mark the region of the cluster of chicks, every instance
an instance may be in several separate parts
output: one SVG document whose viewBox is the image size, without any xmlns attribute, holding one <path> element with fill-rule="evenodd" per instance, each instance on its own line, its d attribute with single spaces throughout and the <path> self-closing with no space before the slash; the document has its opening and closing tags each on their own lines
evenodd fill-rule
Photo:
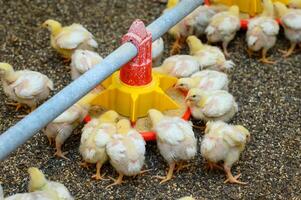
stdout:
<svg viewBox="0 0 301 200">
<path fill-rule="evenodd" d="M 246 38 L 248 48 L 247 50 L 250 56 L 255 52 L 261 51 L 261 62 L 271 64 L 275 63 L 267 58 L 267 51 L 275 45 L 279 31 L 279 25 L 276 20 L 278 20 L 284 29 L 285 35 L 290 42 L 290 48 L 287 50 L 280 50 L 283 54 L 284 58 L 290 56 L 293 52 L 295 48 L 301 41 L 301 0 L 290 0 L 288 9 L 283 3 L 277 2 L 272 3 L 272 0 L 263 0 L 262 2 L 263 12 L 259 15 L 250 19 L 248 23 Z M 217 4 L 218 5 L 206 6 L 201 6 L 198 8 L 170 30 L 169 32 L 176 40 L 171 51 L 171 54 L 178 53 L 186 38 L 191 35 L 195 35 L 198 37 L 206 35 L 208 43 L 214 43 L 221 42 L 224 53 L 229 58 L 227 47 L 231 40 L 233 40 L 237 32 L 240 28 L 240 14 L 238 6 L 234 5 L 230 7 Z M 166 11 L 175 6 L 180 0 L 168 0 Z"/>
<path fill-rule="evenodd" d="M 246 184 L 238 180 L 240 175 L 232 176 L 231 167 L 239 158 L 250 136 L 249 132 L 244 126 L 227 124 L 239 109 L 234 98 L 228 91 L 228 77 L 226 72 L 236 65 L 232 61 L 225 58 L 229 56 L 227 46 L 240 28 L 239 10 L 237 6 L 232 6 L 228 8 L 217 6 L 201 6 L 168 31 L 176 40 L 170 53 L 174 54 L 179 52 L 184 41 L 187 41 L 190 51 L 190 55 L 173 55 L 166 59 L 160 65 L 164 47 L 164 43 L 161 37 L 153 43 L 152 54 L 154 66 L 159 66 L 153 70 L 179 78 L 174 88 L 187 92 L 186 102 L 191 111 L 193 118 L 206 122 L 205 134 L 201 142 L 201 155 L 205 158 L 210 169 L 217 168 L 225 171 L 227 178 L 225 182 Z M 91 177 L 99 180 L 104 178 L 101 174 L 102 165 L 108 160 L 120 175 L 110 186 L 122 183 L 123 176 L 135 176 L 146 172 L 143 168 L 145 157 L 145 142 L 139 132 L 132 127 L 130 121 L 121 116 L 113 110 L 109 110 L 88 122 L 82 130 L 79 151 L 83 158 L 82 166 L 87 167 L 91 164 L 96 164 L 96 174 Z M 152 123 L 152 129 L 156 132 L 157 144 L 160 153 L 168 163 L 169 169 L 165 177 L 159 177 L 163 183 L 173 178 L 174 169 L 178 171 L 186 167 L 186 162 L 194 158 L 197 154 L 197 140 L 194 134 L 192 123 L 175 116 L 167 116 L 154 108 L 148 111 L 148 116 Z M 261 15 L 250 20 L 247 33 L 247 43 L 250 52 L 262 50 L 262 62 L 271 63 L 266 57 L 267 51 L 275 44 L 280 25 L 274 21 L 274 7 L 276 8 L 287 37 L 291 42 L 291 46 L 284 56 L 289 56 L 295 47 L 301 40 L 301 11 L 297 9 L 290 9 L 278 2 L 273 5 L 270 0 L 263 0 L 264 11 Z M 80 24 L 74 24 L 64 27 L 58 22 L 54 20 L 47 20 L 42 25 L 51 31 L 51 46 L 60 53 L 67 63 L 71 60 L 71 78 L 75 79 L 101 61 L 102 57 L 93 51 L 98 46 L 92 34 Z M 53 87 L 52 81 L 46 76 L 38 72 L 27 70 L 14 71 L 13 67 L 6 63 L 0 63 L 0 74 L 4 91 L 9 98 L 17 103 L 7 103 L 16 106 L 18 110 L 22 105 L 27 105 L 31 111 L 35 109 L 37 105 L 48 97 Z M 55 143 L 56 149 L 56 156 L 66 158 L 65 154 L 60 148 L 73 131 L 83 120 L 91 108 L 88 102 L 84 100 L 80 100 L 43 129 L 50 143 Z M 65 187 L 57 183 L 47 181 L 44 176 L 38 169 L 30 168 L 28 173 L 36 175 L 30 177 L 40 177 L 36 184 L 32 178 L 29 190 L 31 195 L 49 195 L 55 195 L 56 199 L 72 199 L 66 188 L 56 189 L 55 185 Z M 204 44 L 197 38 L 203 34 L 207 35 L 208 43 L 222 42 L 223 52 L 217 47 Z M 165 12 L 176 5 L 179 1 L 169 0 Z M 60 192 L 67 196 L 61 197 Z M 93 92 L 99 92 L 98 87 Z M 18 199 L 19 197 L 9 199 Z"/>
</svg>

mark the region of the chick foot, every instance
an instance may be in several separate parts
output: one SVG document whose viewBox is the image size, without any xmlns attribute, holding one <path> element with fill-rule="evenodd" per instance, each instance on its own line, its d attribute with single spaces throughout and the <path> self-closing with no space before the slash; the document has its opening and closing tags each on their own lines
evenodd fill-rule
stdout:
<svg viewBox="0 0 301 200">
<path fill-rule="evenodd" d="M 98 180 L 109 180 L 107 179 L 104 178 L 105 174 L 105 172 L 102 176 L 101 174 L 101 170 L 102 164 L 99 162 L 97 162 L 96 167 L 96 174 L 92 176 L 93 179 Z"/>
<path fill-rule="evenodd" d="M 279 49 L 279 52 L 283 53 L 283 57 L 286 58 L 290 56 L 293 52 L 296 46 L 296 43 L 292 43 L 289 49 L 287 50 L 283 50 Z"/>
<path fill-rule="evenodd" d="M 125 182 L 122 180 L 124 175 L 121 173 L 119 173 L 119 175 L 117 179 L 115 179 L 111 177 L 109 177 L 110 179 L 114 181 L 115 182 L 111 184 L 106 187 L 107 188 L 108 188 L 115 185 L 119 185 Z"/>
<path fill-rule="evenodd" d="M 15 111 L 18 111 L 23 105 L 20 103 L 18 103 L 6 102 L 7 105 L 16 107 Z"/>
<path fill-rule="evenodd" d="M 262 52 L 262 58 L 258 61 L 260 61 L 266 64 L 274 64 L 277 62 L 269 60 L 266 56 L 267 54 L 268 49 L 263 49 Z"/>
<path fill-rule="evenodd" d="M 54 155 L 58 157 L 63 158 L 67 160 L 69 160 L 65 155 L 68 153 L 66 152 L 62 152 L 61 148 L 62 144 L 60 144 L 60 143 L 56 141 L 56 145 L 55 143 L 56 147 L 56 151 Z"/>
<path fill-rule="evenodd" d="M 244 182 L 240 182 L 242 181 L 236 180 L 242 175 L 240 174 L 239 174 L 235 176 L 233 176 L 231 172 L 231 168 L 230 168 L 226 166 L 224 166 L 224 169 L 226 173 L 227 177 L 227 179 L 223 182 L 225 183 L 230 182 L 228 183 L 238 184 L 245 185 L 248 183 Z"/>
<path fill-rule="evenodd" d="M 177 38 L 175 42 L 173 44 L 171 49 L 170 54 L 173 55 L 180 53 L 180 51 L 182 47 L 182 40 L 181 38 Z"/>
<path fill-rule="evenodd" d="M 168 172 L 166 176 L 167 177 L 158 176 L 156 176 L 154 177 L 162 180 L 160 183 L 161 184 L 166 182 L 172 179 L 174 170 L 175 168 L 175 163 L 171 163 L 173 164 L 170 164 Z"/>
</svg>

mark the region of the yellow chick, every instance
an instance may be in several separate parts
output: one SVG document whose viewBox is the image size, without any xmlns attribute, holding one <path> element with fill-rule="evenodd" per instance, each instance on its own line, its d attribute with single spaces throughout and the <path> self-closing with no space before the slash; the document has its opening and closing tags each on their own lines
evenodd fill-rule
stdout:
<svg viewBox="0 0 301 200">
<path fill-rule="evenodd" d="M 200 65 L 198 61 L 193 56 L 187 55 L 173 55 L 175 56 L 171 56 L 164 60 L 161 66 L 153 69 L 156 73 L 157 72 L 165 74 L 179 78 L 183 77 L 187 77 L 191 76 L 194 73 L 200 70 Z"/>
<path fill-rule="evenodd" d="M 192 112 L 192 116 L 196 119 L 202 120 L 206 122 L 209 121 L 217 121 L 219 120 L 227 122 L 231 120 L 238 110 L 238 106 L 233 96 L 225 90 L 221 90 L 207 91 L 196 88 L 191 88 L 186 97 L 186 101 Z"/>
<path fill-rule="evenodd" d="M 174 44 L 172 46 L 171 53 L 172 55 L 177 54 L 179 53 L 185 41 L 186 37 L 192 34 L 193 32 L 193 31 L 192 27 L 188 25 L 187 21 L 189 18 L 189 16 L 187 16 L 177 24 L 171 28 L 168 32 L 175 40 Z M 163 13 L 167 12 L 178 4 L 179 0 L 168 0 L 167 7 L 163 12 Z"/>
<path fill-rule="evenodd" d="M 279 2 L 275 2 L 274 4 L 277 14 L 281 19 L 282 25 L 283 26 L 286 38 L 290 41 L 290 48 L 286 51 L 281 51 L 284 55 L 282 56 L 286 57 L 290 56 L 293 52 L 296 46 L 296 45 L 301 43 L 301 9 L 290 9 L 288 8 L 283 4 Z"/>
<path fill-rule="evenodd" d="M 84 50 L 78 49 L 72 54 L 71 61 L 71 65 L 70 63 L 71 69 L 71 76 L 72 80 L 74 80 L 96 65 L 96 64 L 100 63 L 103 59 L 98 53 L 88 50 Z"/>
<path fill-rule="evenodd" d="M 192 128 L 192 125 L 188 122 L 179 117 L 171 117 L 165 116 L 159 111 L 151 108 L 148 112 L 149 117 L 152 123 L 152 128 L 156 133 L 157 146 L 160 152 L 160 153 L 169 165 L 169 169 L 167 175 L 164 177 L 159 176 L 157 177 L 163 180 L 159 183 L 163 183 L 172 179 L 176 164 L 179 164 L 178 170 L 184 168 L 183 163 L 192 159 L 193 159 L 196 154 L 197 150 L 197 141 Z"/>
<path fill-rule="evenodd" d="M 160 65 L 161 64 L 162 56 L 163 58 L 164 48 L 164 42 L 161 36 L 159 39 L 155 40 L 152 44 L 152 65 L 155 66 L 155 67 Z"/>
<path fill-rule="evenodd" d="M 227 74 L 213 70 L 203 70 L 193 74 L 191 77 L 187 78 L 179 78 L 175 86 L 175 87 L 184 91 L 188 91 L 193 88 L 197 88 L 205 90 L 211 90 L 209 91 L 216 90 L 224 90 L 228 91 L 228 84 L 229 82 Z"/>
<path fill-rule="evenodd" d="M 271 0 L 263 0 L 263 7 L 264 9 L 262 15 L 251 19 L 248 25 L 248 31 L 247 29 L 246 39 L 248 47 L 248 52 L 251 57 L 253 51 L 258 51 L 262 50 L 262 57 L 260 60 L 264 63 L 272 64 L 276 63 L 270 60 L 266 57 L 267 51 L 275 45 L 279 31 L 279 27 L 278 23 L 274 20 L 274 11 L 273 4 Z"/>
<path fill-rule="evenodd" d="M 223 161 L 223 168 L 227 176 L 227 180 L 225 182 L 241 184 L 247 184 L 237 180 L 241 175 L 241 174 L 234 176 L 232 175 L 231 170 L 232 165 L 239 160 L 239 156 L 245 148 L 245 146 L 250 137 L 250 133 L 245 127 L 238 125 L 234 126 L 221 121 L 215 121 L 217 122 L 210 121 L 212 122 L 207 122 L 205 131 L 205 135 L 201 143 L 201 153 L 203 157 L 207 160 L 209 165 L 216 166 L 219 168 L 218 162 Z"/>
<path fill-rule="evenodd" d="M 236 33 L 240 28 L 239 8 L 235 5 L 234 5 L 229 8 L 229 10 L 218 13 L 212 17 L 210 22 L 205 31 L 207 36 L 207 40 L 212 43 L 218 42 L 222 42 L 222 45 L 224 53 L 228 58 L 229 54 L 227 50 L 227 47 L 230 41 L 234 39 Z"/>
<path fill-rule="evenodd" d="M 42 25 L 42 27 L 47 28 L 51 33 L 51 45 L 57 52 L 61 54 L 62 57 L 68 61 L 69 61 L 73 53 L 76 49 L 82 49 L 93 50 L 93 49 L 98 47 L 98 45 L 92 34 L 85 28 L 80 24 L 75 24 L 75 23 L 69 26 L 62 27 L 61 23 L 57 21 L 51 19 L 47 19 Z"/>
<path fill-rule="evenodd" d="M 0 77 L 2 81 L 2 86 L 5 94 L 12 100 L 19 103 L 9 103 L 7 104 L 16 106 L 16 110 L 21 109 L 22 105 L 26 105 L 30 107 L 30 111 L 32 111 L 36 108 L 38 104 L 48 98 L 52 89 L 53 91 L 53 82 L 45 75 L 41 73 L 35 71 L 27 70 L 23 70 L 15 71 L 11 65 L 7 63 L 0 63 Z"/>
<path fill-rule="evenodd" d="M 101 176 L 101 169 L 103 164 L 108 160 L 108 156 L 106 150 L 106 146 L 108 142 L 112 139 L 112 135 L 116 133 L 116 123 L 119 116 L 115 111 L 110 110 L 101 115 L 98 119 L 94 119 L 87 123 L 82 130 L 82 134 L 81 139 L 79 150 L 82 156 L 84 161 L 81 165 L 87 167 L 89 162 L 91 164 L 96 164 L 96 174 L 91 177 L 97 180 L 102 180 L 104 176 Z"/>
<path fill-rule="evenodd" d="M 292 8 L 297 9 L 301 9 L 301 0 L 290 0 L 288 4 L 289 7 Z"/>
<path fill-rule="evenodd" d="M 190 50 L 190 55 L 191 55 L 196 59 L 197 59 L 202 69 L 208 69 L 220 71 L 226 71 L 234 67 L 235 65 L 232 60 L 226 60 L 226 59 L 222 51 L 217 47 L 212 46 L 204 44 L 195 36 L 190 36 L 187 38 L 187 42 Z"/>
<path fill-rule="evenodd" d="M 146 144 L 141 134 L 131 127 L 130 121 L 127 119 L 121 119 L 117 124 L 117 134 L 113 135 L 113 139 L 107 144 L 106 148 L 111 164 L 119 174 L 118 178 L 111 184 L 106 187 L 109 187 L 115 185 L 121 184 L 124 175 L 129 176 L 134 176 L 143 173 L 141 170 L 144 164 L 145 156 L 145 146 Z"/>
<path fill-rule="evenodd" d="M 54 140 L 56 149 L 55 155 L 59 157 L 67 159 L 65 155 L 66 153 L 67 152 L 62 152 L 61 148 L 64 143 L 71 135 L 73 131 L 83 120 L 88 113 L 90 106 L 79 101 L 68 109 L 47 125 L 44 131 L 44 132 L 48 139 L 51 145 Z"/>
</svg>

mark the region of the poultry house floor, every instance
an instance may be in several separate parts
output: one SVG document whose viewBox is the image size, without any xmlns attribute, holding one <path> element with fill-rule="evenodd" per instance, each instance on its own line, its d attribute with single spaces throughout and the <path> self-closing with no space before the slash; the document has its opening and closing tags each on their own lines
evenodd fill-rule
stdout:
<svg viewBox="0 0 301 200">
<path fill-rule="evenodd" d="M 46 137 L 40 132 L 6 159 L 0 163 L 0 181 L 3 185 L 5 196 L 27 191 L 28 176 L 26 168 L 34 166 L 43 170 L 49 179 L 61 182 L 66 185 L 76 199 L 174 199 L 191 194 L 198 199 L 301 199 L 301 67 L 301 52 L 297 52 L 287 59 L 283 59 L 277 49 L 286 49 L 290 45 L 281 32 L 276 45 L 269 53 L 277 63 L 273 65 L 262 65 L 257 58 L 249 58 L 246 52 L 245 32 L 241 31 L 230 45 L 231 58 L 237 65 L 230 73 L 230 90 L 236 98 L 239 104 L 239 112 L 231 123 L 245 125 L 251 131 L 251 140 L 238 163 L 233 168 L 233 174 L 242 173 L 241 180 L 249 183 L 245 186 L 239 185 L 224 184 L 225 176 L 221 171 L 215 171 L 207 172 L 204 168 L 204 162 L 200 155 L 192 162 L 192 167 L 175 174 L 175 178 L 165 184 L 160 185 L 158 180 L 152 176 L 164 174 L 167 166 L 163 159 L 159 154 L 155 143 L 147 143 L 146 166 L 151 171 L 135 178 L 125 177 L 126 182 L 120 186 L 105 188 L 111 181 L 95 181 L 90 178 L 95 169 L 85 170 L 78 165 L 81 160 L 78 150 L 80 134 L 75 135 L 66 141 L 63 150 L 68 152 L 69 160 L 58 159 L 53 156 L 54 148 L 49 146 Z M 66 25 L 76 22 L 83 24 L 94 34 L 99 44 L 98 52 L 104 57 L 119 46 L 121 36 L 125 34 L 134 19 L 139 18 L 149 23 L 160 15 L 165 5 L 155 1 L 139 0 L 56 0 L 52 1 L 42 0 L 20 0 L 10 1 L 0 0 L 0 60 L 10 63 L 17 69 L 26 69 L 36 70 L 46 74 L 54 81 L 55 87 L 53 95 L 70 82 L 70 67 L 64 64 L 62 60 L 49 46 L 49 33 L 38 26 L 48 18 L 57 19 Z M 18 121 L 17 114 L 25 114 L 25 111 L 15 112 L 13 107 L 5 106 L 6 97 L 1 88 L 0 115 L 0 131 L 3 132 Z M 106 175 L 116 177 L 116 173 L 108 163 L 104 168 Z M 166 48 L 166 56 L 172 41 L 170 37 L 165 34 Z M 202 132 L 196 132 L 197 137 L 202 137 Z M 81 132 L 79 127 L 76 132 Z"/>
</svg>

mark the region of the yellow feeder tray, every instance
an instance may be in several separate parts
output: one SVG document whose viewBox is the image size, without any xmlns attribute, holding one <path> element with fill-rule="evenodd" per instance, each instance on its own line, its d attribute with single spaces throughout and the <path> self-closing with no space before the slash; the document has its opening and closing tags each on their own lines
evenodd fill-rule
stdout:
<svg viewBox="0 0 301 200">
<path fill-rule="evenodd" d="M 146 116 L 149 109 L 154 108 L 163 111 L 171 109 L 178 109 L 179 105 L 167 95 L 164 91 L 171 87 L 176 83 L 177 79 L 173 77 L 168 76 L 157 73 L 152 73 L 152 81 L 148 85 L 142 86 L 131 86 L 124 83 L 120 80 L 119 75 L 120 71 L 114 73 L 111 77 L 101 84 L 107 89 L 98 93 L 92 92 L 85 96 L 82 101 L 88 102 L 92 105 L 97 105 L 107 109 L 111 109 L 114 110 L 120 114 L 129 117 L 132 122 L 136 122 L 137 118 Z"/>
</svg>

